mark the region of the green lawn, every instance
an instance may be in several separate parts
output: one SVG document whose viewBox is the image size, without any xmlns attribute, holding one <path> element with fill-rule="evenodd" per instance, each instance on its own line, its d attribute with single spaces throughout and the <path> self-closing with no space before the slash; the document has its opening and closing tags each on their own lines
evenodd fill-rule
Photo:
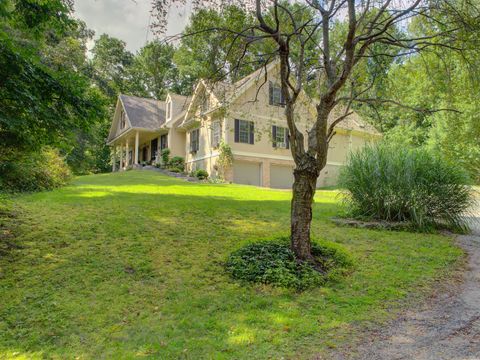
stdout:
<svg viewBox="0 0 480 360">
<path fill-rule="evenodd" d="M 264 286 L 241 286 L 224 275 L 222 264 L 229 253 L 248 242 L 288 234 L 290 192 L 235 185 L 192 184 L 144 170 L 80 177 L 70 186 L 56 191 L 20 196 L 13 200 L 20 218 L 2 221 L 16 227 L 16 242 L 23 247 L 0 255 L 0 358 L 111 359 L 147 358 L 158 359 L 220 359 L 309 358 L 353 339 L 365 328 L 392 316 L 407 296 L 423 293 L 456 264 L 462 252 L 454 246 L 452 239 L 444 236 L 335 227 L 328 219 L 341 211 L 335 190 L 317 193 L 312 231 L 315 237 L 341 243 L 352 255 L 356 265 L 352 274 L 335 284 L 301 293 Z"/>
</svg>

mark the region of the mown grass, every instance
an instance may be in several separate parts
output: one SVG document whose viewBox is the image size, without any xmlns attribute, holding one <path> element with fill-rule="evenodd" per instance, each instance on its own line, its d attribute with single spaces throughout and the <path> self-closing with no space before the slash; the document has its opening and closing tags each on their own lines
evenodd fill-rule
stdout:
<svg viewBox="0 0 480 360">
<path fill-rule="evenodd" d="M 0 258 L 0 357 L 72 359 L 131 358 L 174 359 L 224 359 L 307 358 L 354 339 L 358 332 L 374 323 L 390 318 L 405 298 L 423 293 L 433 285 L 434 280 L 452 268 L 462 253 L 450 238 L 439 235 L 335 227 L 328 219 L 341 210 L 335 191 L 322 191 L 317 194 L 312 228 L 314 237 L 341 243 L 352 255 L 356 265 L 354 273 L 337 283 L 299 293 L 294 291 L 264 286 L 243 286 L 231 280 L 224 272 L 223 264 L 229 253 L 249 242 L 286 235 L 289 227 L 289 192 L 235 185 L 217 185 L 188 183 L 151 172 L 132 171 L 121 173 L 80 177 L 70 186 L 55 191 L 20 196 L 15 199 L 15 207 L 21 211 L 15 242 L 21 247 Z"/>
</svg>

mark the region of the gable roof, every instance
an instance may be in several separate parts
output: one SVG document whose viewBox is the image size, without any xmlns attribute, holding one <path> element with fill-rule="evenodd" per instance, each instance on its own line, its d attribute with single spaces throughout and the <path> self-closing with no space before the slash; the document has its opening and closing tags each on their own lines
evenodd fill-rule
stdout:
<svg viewBox="0 0 480 360">
<path fill-rule="evenodd" d="M 169 95 L 172 101 L 172 119 L 176 118 L 178 115 L 187 110 L 192 98 L 192 96 L 185 96 L 173 93 L 169 93 Z"/>
<path fill-rule="evenodd" d="M 352 113 L 338 124 L 334 127 L 337 128 L 367 133 L 374 135 L 380 135 L 381 133 L 373 126 L 367 122 L 362 119 L 358 113 L 352 111 Z M 337 117 L 342 116 L 345 110 L 340 107 L 336 107 L 332 112 L 329 118 L 328 124 L 330 125 Z"/>
<path fill-rule="evenodd" d="M 165 122 L 165 105 L 163 101 L 152 99 L 142 98 L 134 96 L 128 96 L 121 94 L 119 97 L 130 123 L 132 128 L 157 129 L 161 127 Z"/>
<path fill-rule="evenodd" d="M 221 102 L 232 101 L 248 90 L 251 86 L 255 86 L 259 81 L 262 85 L 265 80 L 265 74 L 272 72 L 272 70 L 279 66 L 280 62 L 275 60 L 248 75 L 234 83 L 218 82 L 211 85 L 202 80 L 203 85 Z M 334 127 L 346 130 L 350 130 L 367 133 L 374 135 L 380 135 L 380 132 L 376 128 L 365 121 L 355 112 L 354 112 Z M 341 115 L 341 109 L 337 107 L 332 112 L 329 119 L 329 125 L 333 122 L 335 118 Z M 309 104 L 314 108 L 313 100 L 303 91 L 302 92 L 303 96 L 307 99 Z"/>
</svg>

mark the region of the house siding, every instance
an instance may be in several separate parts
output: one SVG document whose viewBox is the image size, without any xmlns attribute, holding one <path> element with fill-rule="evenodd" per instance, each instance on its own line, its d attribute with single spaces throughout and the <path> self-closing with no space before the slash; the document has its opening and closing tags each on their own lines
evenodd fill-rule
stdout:
<svg viewBox="0 0 480 360">
<path fill-rule="evenodd" d="M 218 108 L 219 103 L 214 94 L 207 91 L 203 82 L 199 84 L 188 108 L 185 108 L 185 115 L 174 122 L 167 122 L 167 128 L 162 133 L 168 132 L 168 145 L 172 156 L 184 156 L 187 171 L 205 169 L 211 177 L 219 176 L 216 166 L 219 154 L 218 149 L 212 146 L 212 123 L 218 120 L 221 124 L 221 139 L 231 147 L 235 162 L 251 162 L 259 165 L 261 186 L 270 187 L 272 183 L 271 176 L 277 177 L 287 173 L 285 169 L 294 169 L 295 165 L 289 149 L 273 145 L 272 126 L 288 128 L 284 113 L 285 109 L 281 106 L 270 105 L 268 81 L 276 82 L 275 72 L 270 72 L 266 83 L 262 74 L 249 89 L 242 89 L 243 84 L 237 91 L 238 95 L 226 108 Z M 328 186 L 336 183 L 341 167 L 346 161 L 350 151 L 359 149 L 369 142 L 381 136 L 352 127 L 353 130 L 338 128 L 330 143 L 326 167 L 321 171 L 317 186 Z M 315 112 L 306 96 L 301 95 L 296 105 L 295 114 L 297 128 L 304 134 L 314 123 L 316 116 Z M 235 119 L 250 121 L 254 124 L 253 145 L 250 139 L 248 143 L 239 142 L 235 135 Z M 190 132 L 199 128 L 199 146 L 196 152 L 190 151 Z M 286 187 L 287 183 L 292 181 L 290 174 L 288 179 L 273 179 L 273 186 Z M 240 178 L 233 168 L 224 176 L 229 182 Z M 208 93 L 208 109 L 201 106 Z M 118 126 L 118 110 L 114 118 L 114 123 Z M 133 144 L 130 137 L 130 147 Z"/>
</svg>

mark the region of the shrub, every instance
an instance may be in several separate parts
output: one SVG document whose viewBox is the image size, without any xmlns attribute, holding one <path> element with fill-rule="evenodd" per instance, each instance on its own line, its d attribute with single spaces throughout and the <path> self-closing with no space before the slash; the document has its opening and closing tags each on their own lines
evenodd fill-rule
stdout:
<svg viewBox="0 0 480 360">
<path fill-rule="evenodd" d="M 166 148 L 164 149 L 163 149 L 161 153 L 162 165 L 163 167 L 167 167 L 169 165 L 170 159 L 170 149 Z"/>
<path fill-rule="evenodd" d="M 234 279 L 256 283 L 270 284 L 276 286 L 301 290 L 321 285 L 341 274 L 352 265 L 350 258 L 338 245 L 322 243 L 321 245 L 313 243 L 312 252 L 318 262 L 325 271 L 325 273 L 318 272 L 310 263 L 297 261 L 290 247 L 288 238 L 281 238 L 275 241 L 267 241 L 250 244 L 232 253 L 229 257 L 226 264 L 226 270 Z"/>
<path fill-rule="evenodd" d="M 71 179 L 71 172 L 69 168 L 66 164 L 63 157 L 60 156 L 58 150 L 47 147 L 40 151 L 27 153 L 17 152 L 11 149 L 8 150 L 4 149 L 0 155 L 0 189 L 4 191 L 14 192 L 19 191 L 37 191 L 48 190 L 65 185 Z"/>
<path fill-rule="evenodd" d="M 202 169 L 199 169 L 195 171 L 194 176 L 198 178 L 196 179 L 202 180 L 207 179 L 209 175 L 207 171 Z"/>
<path fill-rule="evenodd" d="M 419 229 L 427 229 L 433 226 L 445 226 L 455 229 L 465 230 L 467 226 L 462 216 L 472 204 L 473 200 L 472 190 L 468 185 L 468 177 L 465 171 L 456 164 L 448 162 L 439 156 L 423 148 L 412 149 L 380 143 L 381 144 L 367 146 L 357 152 L 351 154 L 340 176 L 340 185 L 346 189 L 346 201 L 350 211 L 353 216 L 390 221 L 406 221 L 410 222 Z"/>
<path fill-rule="evenodd" d="M 182 168 L 170 167 L 166 169 L 168 170 L 168 171 L 176 173 L 181 173 L 185 170 Z"/>
<path fill-rule="evenodd" d="M 220 171 L 220 175 L 223 179 L 225 176 L 231 168 L 233 164 L 233 153 L 231 147 L 222 140 L 219 145 L 219 155 L 217 163 L 218 166 Z"/>
<path fill-rule="evenodd" d="M 171 158 L 168 164 L 169 167 L 172 168 L 183 169 L 180 171 L 184 171 L 185 163 L 184 158 L 179 156 L 176 156 Z"/>
</svg>

